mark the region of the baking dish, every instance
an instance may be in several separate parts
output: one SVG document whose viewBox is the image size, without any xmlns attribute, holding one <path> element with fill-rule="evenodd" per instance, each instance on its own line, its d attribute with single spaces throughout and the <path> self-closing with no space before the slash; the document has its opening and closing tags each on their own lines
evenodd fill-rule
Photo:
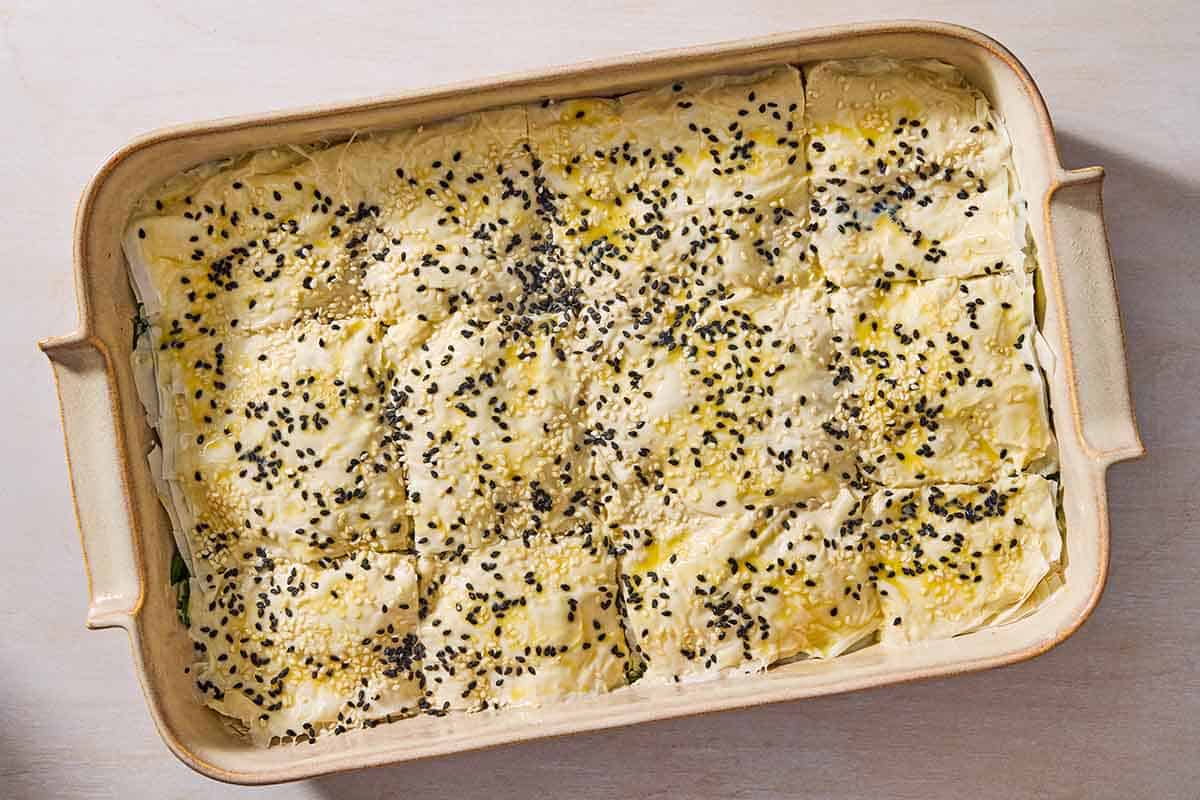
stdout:
<svg viewBox="0 0 1200 800">
<path fill-rule="evenodd" d="M 901 22 L 838 27 L 619 59 L 353 104 L 186 126 L 143 137 L 112 156 L 89 185 L 78 208 L 74 255 L 80 330 L 40 343 L 53 365 L 61 405 L 70 475 L 89 580 L 89 628 L 123 627 L 131 637 L 134 663 L 155 723 L 171 750 L 189 766 L 215 779 L 239 783 L 269 783 L 530 739 L 806 697 L 994 667 L 1033 657 L 1069 637 L 1098 602 L 1106 578 L 1109 538 L 1105 475 L 1108 465 L 1142 454 L 1128 388 L 1121 323 L 1102 213 L 1100 167 L 1066 172 L 1060 164 L 1045 103 L 1027 72 L 1005 48 L 978 32 L 939 23 Z M 137 399 L 130 367 L 134 307 L 119 242 L 132 201 L 152 185 L 195 164 L 266 146 L 348 138 L 356 131 L 409 125 L 485 108 L 559 97 L 612 94 L 699 75 L 867 55 L 938 58 L 956 66 L 989 97 L 1011 134 L 1017 170 L 1042 268 L 1042 328 L 1051 356 L 1046 364 L 1051 409 L 1059 438 L 1066 537 L 1064 584 L 1038 611 L 1013 624 L 896 651 L 870 647 L 831 661 L 798 661 L 755 677 L 662 687 L 631 687 L 610 694 L 536 709 L 413 719 L 307 745 L 259 749 L 233 735 L 218 716 L 195 701 L 186 669 L 192 646 L 177 620 L 168 576 L 172 539 L 144 457 L 154 442 Z"/>
</svg>

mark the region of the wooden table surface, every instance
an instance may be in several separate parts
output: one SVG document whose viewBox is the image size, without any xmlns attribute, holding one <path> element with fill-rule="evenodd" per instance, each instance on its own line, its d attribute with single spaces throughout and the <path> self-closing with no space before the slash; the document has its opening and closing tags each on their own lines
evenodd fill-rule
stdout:
<svg viewBox="0 0 1200 800">
<path fill-rule="evenodd" d="M 7 371 L 0 407 L 8 424 L 0 496 L 7 531 L 0 566 L 0 798 L 215 797 L 234 791 L 192 773 L 170 755 L 154 731 L 132 672 L 128 642 L 122 632 L 85 632 L 85 580 L 69 496 L 51 374 L 34 341 L 76 328 L 70 260 L 74 205 L 83 186 L 108 154 L 139 132 L 184 121 L 360 97 L 640 50 L 710 42 L 841 22 L 920 16 L 969 24 L 1000 39 L 1031 68 L 1054 115 L 1066 166 L 1106 166 L 1106 204 L 1127 332 L 1133 384 L 1148 457 L 1110 473 L 1113 545 L 1111 582 L 1097 613 L 1072 640 L 1033 662 L 985 674 L 531 744 L 242 793 L 254 797 L 353 798 L 409 797 L 503 798 L 786 797 L 1156 798 L 1200 796 L 1200 527 L 1197 512 L 1200 466 L 1200 20 L 1196 2 L 1057 2 L 1032 12 L 1025 3 L 925 2 L 602 2 L 416 3 L 393 0 L 335 12 L 336 3 L 167 2 L 51 3 L 0 1 L 0 211 L 4 313 L 0 315 L 0 348 Z"/>
</svg>

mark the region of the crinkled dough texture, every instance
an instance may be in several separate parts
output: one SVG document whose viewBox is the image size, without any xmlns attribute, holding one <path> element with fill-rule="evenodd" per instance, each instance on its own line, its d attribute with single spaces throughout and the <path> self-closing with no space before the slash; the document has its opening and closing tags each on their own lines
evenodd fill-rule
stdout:
<svg viewBox="0 0 1200 800">
<path fill-rule="evenodd" d="M 191 570 L 195 680 L 206 701 L 262 743 L 344 731 L 407 715 L 526 705 L 616 689 L 630 680 L 670 682 L 757 671 L 793 658 L 829 658 L 878 639 L 885 647 L 956 635 L 1027 612 L 1061 559 L 1052 435 L 1035 345 L 1033 260 L 1005 133 L 983 95 L 945 64 L 864 59 L 686 80 L 614 98 L 577 98 L 492 110 L 335 144 L 269 150 L 201 167 L 167 181 L 137 205 L 123 238 L 139 309 L 134 364 L 139 392 L 160 442 L 148 458 L 180 549 Z"/>
<path fill-rule="evenodd" d="M 465 709 L 528 705 L 569 696 L 610 690 L 624 684 L 628 653 L 618 612 L 616 565 L 600 539 L 583 532 L 554 541 L 546 537 L 512 540 L 456 556 L 431 556 L 420 559 L 423 622 L 419 634 L 425 648 L 425 675 L 436 707 Z"/>
<path fill-rule="evenodd" d="M 159 432 L 163 447 L 159 475 L 168 488 L 174 517 L 187 521 L 184 544 L 198 570 L 230 568 L 247 556 L 262 553 L 303 562 L 339 556 L 361 549 L 396 550 L 411 546 L 411 525 L 403 510 L 405 492 L 394 435 L 379 421 L 383 412 L 382 388 L 387 371 L 381 352 L 382 328 L 373 320 L 359 318 L 327 322 L 309 320 L 287 328 L 224 338 L 206 337 L 169 345 L 156 326 L 148 336 L 159 344 Z"/>
<path fill-rule="evenodd" d="M 879 628 L 879 605 L 870 570 L 875 550 L 857 513 L 860 500 L 847 490 L 817 511 L 779 505 L 731 516 L 714 516 L 663 508 L 630 519 L 622 530 L 627 547 L 621 558 L 622 580 L 631 642 L 646 663 L 645 680 L 666 682 L 725 671 L 750 672 L 801 654 L 817 657 L 835 657 Z"/>
<path fill-rule="evenodd" d="M 415 558 L 403 554 L 365 553 L 333 562 L 302 564 L 264 559 L 242 565 L 213 580 L 193 579 L 192 630 L 198 659 L 193 668 L 199 690 L 212 707 L 241 721 L 254 741 L 266 743 L 275 738 L 313 739 L 325 726 L 347 730 L 393 715 L 400 717 L 413 713 L 423 701 L 423 678 L 418 670 L 420 646 L 415 635 L 418 606 Z"/>
<path fill-rule="evenodd" d="M 893 277 L 913 279 L 967 276 L 1025 268 L 1026 228 L 1022 203 L 1016 199 L 1009 141 L 981 92 L 967 85 L 958 70 L 936 61 L 909 62 L 899 68 L 889 59 L 865 59 L 856 61 L 820 63 L 806 70 L 809 175 L 814 256 L 830 279 L 842 285 L 866 285 Z"/>
</svg>

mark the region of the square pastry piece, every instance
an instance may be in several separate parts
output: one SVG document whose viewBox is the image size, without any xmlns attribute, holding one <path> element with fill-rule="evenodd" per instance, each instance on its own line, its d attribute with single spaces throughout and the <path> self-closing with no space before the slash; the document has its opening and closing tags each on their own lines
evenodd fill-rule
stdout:
<svg viewBox="0 0 1200 800">
<path fill-rule="evenodd" d="M 596 538 L 581 536 L 553 540 L 545 537 L 503 542 L 459 555 L 423 556 L 420 561 L 421 587 L 421 641 L 425 650 L 425 675 L 434 709 L 474 709 L 533 704 L 577 694 L 602 692 L 624 685 L 628 654 L 618 613 L 616 562 Z"/>
<path fill-rule="evenodd" d="M 633 294 L 662 280 L 679 279 L 697 283 L 761 286 L 807 282 L 803 235 L 807 205 L 802 146 L 803 93 L 797 69 L 781 67 L 749 75 L 701 78 L 611 99 L 575 99 L 529 106 L 530 134 L 537 161 L 539 211 L 549 220 L 555 251 L 576 270 L 576 279 L 589 297 L 605 298 L 615 293 Z"/>
<path fill-rule="evenodd" d="M 708 516 L 669 506 L 648 504 L 613 530 L 620 547 L 622 594 L 630 640 L 645 666 L 645 680 L 655 682 L 683 681 L 732 672 L 753 672 L 794 656 L 833 657 L 876 632 L 881 621 L 870 566 L 874 558 L 871 538 L 864 532 L 858 499 L 847 490 L 829 505 L 813 510 L 779 505 L 731 516 Z"/>
<path fill-rule="evenodd" d="M 358 200 L 339 191 L 337 176 L 297 150 L 271 150 L 189 171 L 146 196 L 135 210 L 123 240 L 135 292 L 146 317 L 161 328 L 166 341 L 185 341 L 238 331 L 257 331 L 289 323 L 298 317 L 318 311 L 329 317 L 363 313 L 368 307 L 357 266 L 346 252 L 339 231 L 366 225 Z"/>
<path fill-rule="evenodd" d="M 717 514 L 734 513 L 759 504 L 830 500 L 856 479 L 855 452 L 840 414 L 842 393 L 831 367 L 839 352 L 827 297 L 815 290 L 793 289 L 772 293 L 713 287 L 676 300 L 657 295 L 591 305 L 584 310 L 572 353 L 585 380 L 587 439 L 610 513 L 617 512 L 628 489 L 673 494 L 694 510 Z"/>
<path fill-rule="evenodd" d="M 812 202 L 813 240 L 820 265 L 834 282 L 843 285 L 869 285 L 886 278 L 961 277 L 1024 267 L 1025 220 L 1012 186 L 1010 145 L 982 93 L 966 84 L 959 71 L 941 62 L 873 59 L 819 63 L 806 69 L 806 117 Z"/>
<path fill-rule="evenodd" d="M 841 352 L 836 371 L 850 393 L 844 400 L 842 417 L 860 451 L 861 469 L 870 479 L 889 487 L 948 482 L 979 482 L 1049 464 L 1054 451 L 1042 377 L 1037 365 L 1032 279 L 1023 272 L 966 279 L 937 279 L 922 283 L 895 282 L 876 288 L 859 288 L 839 291 L 837 322 Z"/>
<path fill-rule="evenodd" d="M 545 238 L 534 210 L 534 180 L 524 107 L 484 111 L 352 142 L 341 155 L 335 150 L 324 155 L 332 168 L 347 176 L 347 187 L 367 201 L 368 224 L 352 240 L 373 310 L 386 323 L 400 325 L 408 338 L 418 340 L 429 332 L 427 326 L 461 310 L 477 317 L 489 317 L 510 309 L 524 289 L 520 278 Z"/>
<path fill-rule="evenodd" d="M 343 732 L 372 722 L 415 713 L 423 704 L 423 678 L 419 668 L 420 646 L 416 638 L 418 603 L 414 558 L 397 554 L 359 553 L 341 560 L 304 564 L 263 559 L 230 570 L 214 580 L 193 579 L 190 631 L 199 661 L 194 665 L 195 683 L 210 707 L 241 722 L 255 742 L 266 744 L 276 737 L 312 739 L 322 731 Z"/>
<path fill-rule="evenodd" d="M 381 356 L 382 327 L 372 321 L 354 319 L 337 322 L 307 321 L 269 332 L 169 343 L 158 338 L 159 432 L 163 447 L 162 476 L 172 510 L 197 568 L 219 572 L 239 561 L 265 555 L 303 561 L 341 555 L 358 548 L 393 549 L 411 547 L 411 530 L 404 513 L 405 490 L 393 431 L 384 421 L 383 393 L 388 375 Z"/>
<path fill-rule="evenodd" d="M 459 315 L 445 323 L 430 341 L 402 360 L 391 393 L 389 416 L 404 444 L 404 459 L 408 484 L 408 508 L 414 523 L 415 546 L 421 554 L 455 552 L 487 546 L 499 540 L 571 533 L 588 522 L 590 508 L 585 451 L 581 444 L 582 427 L 576 419 L 577 387 L 564 352 L 572 338 L 570 321 L 555 314 L 517 320 L 482 322 Z"/>
<path fill-rule="evenodd" d="M 881 490 L 872 497 L 867 516 L 867 530 L 878 543 L 879 563 L 875 570 L 883 616 L 882 643 L 901 644 L 922 640 L 947 638 L 1010 618 L 1061 559 L 1062 537 L 1056 514 L 1056 483 L 1034 474 L 977 486 L 940 485 L 908 490 Z"/>
</svg>

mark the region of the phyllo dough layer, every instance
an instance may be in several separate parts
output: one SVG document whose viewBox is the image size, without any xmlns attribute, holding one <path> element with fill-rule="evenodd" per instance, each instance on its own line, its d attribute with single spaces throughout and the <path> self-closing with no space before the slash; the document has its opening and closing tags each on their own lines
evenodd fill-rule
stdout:
<svg viewBox="0 0 1200 800">
<path fill-rule="evenodd" d="M 858 498 L 847 491 L 818 511 L 782 505 L 732 515 L 712 516 L 668 506 L 648 506 L 616 527 L 622 540 L 621 577 L 629 638 L 645 665 L 645 680 L 673 681 L 725 672 L 752 672 L 793 656 L 831 657 L 874 633 L 879 624 L 879 609 L 870 569 L 874 555 L 873 544 L 863 527 Z"/>
<path fill-rule="evenodd" d="M 690 507 L 711 513 L 723 513 L 765 502 L 829 500 L 856 478 L 855 454 L 839 416 L 841 389 L 829 375 L 839 349 L 826 297 L 810 290 L 792 289 L 770 294 L 714 287 L 674 301 L 653 295 L 589 306 L 582 316 L 576 346 L 586 399 L 587 439 L 611 509 L 630 485 L 676 494 Z"/>
<path fill-rule="evenodd" d="M 946 64 L 874 58 L 689 79 L 614 97 L 552 100 L 473 113 L 392 132 L 355 132 L 346 142 L 279 148 L 203 166 L 167 181 L 136 207 L 122 239 L 140 309 L 134 324 L 136 386 L 160 441 L 147 457 L 187 568 L 196 683 L 208 704 L 239 722 L 258 743 L 339 733 L 410 714 L 477 711 L 619 690 L 625 683 L 699 680 L 759 671 L 797 659 L 831 658 L 860 647 L 954 636 L 1029 613 L 1061 584 L 1055 448 L 1037 352 L 1034 261 L 1007 138 L 983 95 Z"/>
<path fill-rule="evenodd" d="M 900 62 L 876 58 L 815 64 L 806 70 L 806 96 L 814 247 L 821 267 L 836 284 L 865 286 L 886 278 L 961 277 L 1024 267 L 1025 226 L 1023 210 L 1013 195 L 1010 146 L 985 97 L 965 82 L 958 71 L 937 61 Z"/>
<path fill-rule="evenodd" d="M 287 324 L 309 311 L 340 317 L 364 311 L 367 301 L 355 268 L 334 229 L 363 227 L 362 210 L 351 207 L 349 198 L 338 191 L 332 174 L 322 171 L 316 162 L 293 150 L 272 150 L 191 171 L 167 183 L 140 204 L 126 230 L 124 245 L 135 290 L 147 318 L 160 327 L 167 341 L 185 341 Z"/>
<path fill-rule="evenodd" d="M 137 209 L 126 232 L 125 247 L 138 296 L 148 318 L 174 340 L 279 326 L 315 310 L 328 317 L 374 314 L 386 323 L 403 325 L 410 337 L 427 335 L 431 325 L 463 307 L 484 314 L 522 284 L 510 271 L 527 262 L 544 237 L 534 215 L 534 182 L 524 109 L 512 108 L 478 113 L 397 132 L 356 137 L 347 143 L 319 149 L 282 148 L 196 170 L 169 182 Z"/>
<path fill-rule="evenodd" d="M 434 706 L 441 709 L 471 709 L 534 704 L 570 695 L 603 692 L 624 684 L 628 655 L 617 607 L 616 562 L 598 538 L 585 533 L 556 540 L 543 536 L 503 542 L 459 555 L 424 556 L 420 559 L 422 620 L 420 637 L 426 651 L 425 674 Z"/>
<path fill-rule="evenodd" d="M 701 283 L 758 286 L 804 283 L 810 280 L 804 253 L 807 198 L 802 166 L 803 93 L 797 69 L 781 67 L 749 75 L 702 78 L 609 99 L 575 99 L 530 106 L 530 132 L 537 163 L 539 210 L 550 223 L 551 240 L 588 296 L 604 298 L 614 293 L 633 294 L 654 283 L 678 278 Z"/>
<path fill-rule="evenodd" d="M 942 482 L 977 482 L 1044 464 L 1055 449 L 1047 412 L 1043 379 L 1037 367 L 1032 283 L 1023 272 L 966 279 L 937 279 L 921 283 L 891 282 L 880 287 L 843 290 L 836 324 L 842 344 L 838 373 L 848 391 L 841 415 L 859 451 L 863 473 L 884 486 L 910 486 Z"/>
<path fill-rule="evenodd" d="M 405 490 L 394 432 L 383 422 L 388 371 L 381 353 L 382 328 L 372 320 L 348 319 L 330 322 L 311 320 L 264 333 L 170 343 L 158 336 L 160 438 L 164 449 L 160 468 L 197 569 L 222 569 L 263 552 L 304 562 L 364 548 L 392 550 L 411 546 L 411 528 L 403 509 Z"/>
<path fill-rule="evenodd" d="M 423 703 L 423 678 L 418 667 L 421 647 L 417 637 L 418 591 L 414 557 L 397 554 L 361 553 L 341 559 L 304 564 L 266 559 L 250 561 L 213 579 L 194 579 L 191 631 L 198 660 L 194 667 L 196 683 L 209 706 L 242 722 L 253 739 L 265 744 L 275 737 L 311 739 L 327 728 L 342 732 L 369 722 L 416 713 Z"/>
<path fill-rule="evenodd" d="M 385 322 L 399 326 L 407 338 L 418 338 L 431 330 L 430 326 L 459 310 L 486 318 L 501 312 L 524 288 L 519 276 L 546 239 L 535 217 L 532 158 L 527 143 L 527 119 L 523 108 L 508 108 L 472 114 L 358 142 L 348 149 L 342 168 L 357 184 L 368 187 L 379 212 L 359 247 L 371 309 Z"/>
<path fill-rule="evenodd" d="M 564 352 L 573 339 L 571 325 L 560 316 L 543 315 L 520 327 L 454 316 L 431 340 L 401 360 L 393 392 L 393 423 L 405 439 L 404 460 L 408 482 L 408 509 L 413 519 L 416 549 L 423 554 L 459 551 L 487 546 L 494 541 L 571 531 L 592 512 L 582 426 L 576 416 L 579 388 Z"/>
<path fill-rule="evenodd" d="M 878 542 L 879 561 L 876 576 L 883 616 L 882 641 L 886 646 L 928 639 L 948 638 L 1012 616 L 1052 569 L 1061 556 L 1062 538 L 1056 514 L 1056 484 L 1038 475 L 1028 475 L 977 486 L 935 485 L 914 489 L 881 490 L 874 495 L 867 514 L 869 534 Z"/>
</svg>

